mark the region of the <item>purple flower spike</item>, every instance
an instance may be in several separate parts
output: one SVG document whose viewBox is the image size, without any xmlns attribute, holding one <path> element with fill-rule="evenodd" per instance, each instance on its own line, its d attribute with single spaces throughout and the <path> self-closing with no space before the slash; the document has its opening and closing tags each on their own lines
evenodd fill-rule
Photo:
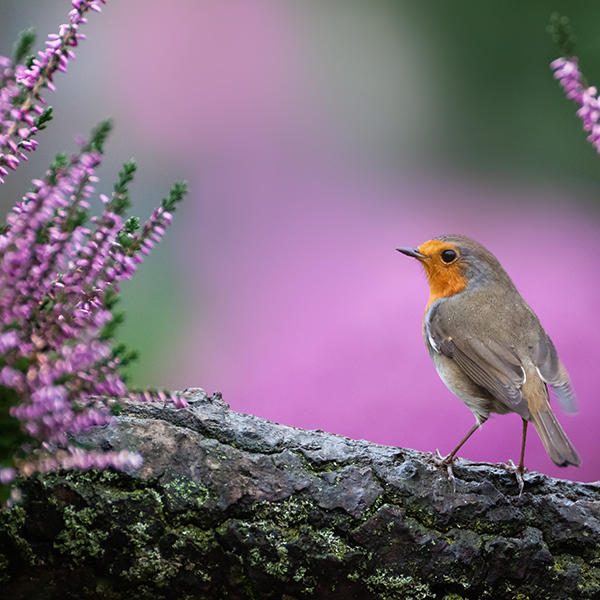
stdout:
<svg viewBox="0 0 600 600">
<path fill-rule="evenodd" d="M 69 435 L 93 427 L 112 422 L 108 403 L 100 398 L 128 396 L 119 371 L 121 360 L 112 352 L 111 341 L 102 333 L 114 318 L 107 304 L 109 294 L 118 292 L 120 282 L 132 276 L 139 261 L 165 233 L 170 214 L 158 208 L 143 226 L 140 237 L 124 233 L 125 225 L 121 216 L 113 211 L 113 199 L 101 197 L 104 212 L 94 218 L 91 227 L 72 223 L 75 216 L 88 210 L 101 154 L 84 144 L 81 151 L 68 161 L 57 163 L 48 171 L 45 178 L 33 181 L 33 187 L 7 216 L 8 231 L 0 236 L 0 353 L 5 365 L 0 371 L 0 384 L 15 391 L 21 402 L 11 408 L 10 414 L 21 421 L 23 430 L 40 443 L 43 452 L 20 466 L 21 474 L 57 468 L 105 468 L 134 469 L 140 465 L 140 456 L 128 453 L 110 454 L 89 453 L 69 446 Z M 178 407 L 186 407 L 185 401 L 173 395 L 147 392 L 133 397 L 138 400 L 172 402 Z"/>
<path fill-rule="evenodd" d="M 137 235 L 138 219 L 122 220 L 128 201 L 127 185 L 135 172 L 135 163 L 126 163 L 112 197 L 101 195 L 102 213 L 88 219 L 103 142 L 111 127 L 108 121 L 95 128 L 90 141 L 78 140 L 79 151 L 68 158 L 61 154 L 42 179 L 34 179 L 32 188 L 12 209 L 0 234 L 0 386 L 2 419 L 17 418 L 29 439 L 22 448 L 29 456 L 16 462 L 0 454 L 0 486 L 13 481 L 16 476 L 58 468 L 83 469 L 111 467 L 122 470 L 136 470 L 142 463 L 140 454 L 128 452 L 89 452 L 72 444 L 72 436 L 91 427 L 109 425 L 113 420 L 111 409 L 117 398 L 129 397 L 145 401 L 173 402 L 178 407 L 187 406 L 184 400 L 163 391 L 129 395 L 121 374 L 123 351 L 112 348 L 113 314 L 111 310 L 121 281 L 131 278 L 142 259 L 162 237 L 172 217 L 163 207 L 156 210 Z M 85 37 L 78 30 L 89 10 L 99 12 L 105 0 L 73 0 L 68 22 L 51 36 L 28 68 L 0 56 L 0 183 L 38 144 L 32 138 L 49 118 L 41 92 L 45 88 L 54 89 L 53 78 L 57 71 L 65 72 L 74 55 L 72 49 Z M 185 184 L 177 184 L 165 206 L 172 209 L 185 192 Z"/>
<path fill-rule="evenodd" d="M 596 149 L 600 154 L 600 104 L 596 87 L 587 87 L 584 83 L 584 78 L 579 70 L 577 57 L 555 59 L 550 65 L 555 77 L 565 91 L 567 98 L 574 100 L 580 107 L 576 114 L 583 120 L 583 130 L 591 132 L 587 139 Z"/>
<path fill-rule="evenodd" d="M 5 484 L 9 483 L 15 479 L 16 473 L 15 469 L 11 468 L 0 468 L 0 484 Z"/>
<path fill-rule="evenodd" d="M 69 60 L 74 60 L 74 55 L 71 49 L 83 35 L 78 32 L 78 27 L 86 22 L 84 15 L 89 10 L 100 12 L 104 0 L 84 0 L 73 4 L 74 8 L 69 14 L 69 23 L 60 26 L 58 34 L 50 34 L 45 44 L 46 49 L 39 52 L 29 68 L 19 64 L 13 65 L 11 60 L 5 57 L 0 57 L 0 135 L 0 167 L 7 166 L 12 169 L 16 168 L 21 159 L 26 160 L 25 151 L 30 152 L 35 150 L 37 144 L 30 139 L 39 131 L 34 125 L 36 118 L 43 114 L 46 102 L 42 96 L 44 87 L 54 92 L 55 86 L 53 82 L 54 75 L 57 71 L 66 72 Z"/>
</svg>

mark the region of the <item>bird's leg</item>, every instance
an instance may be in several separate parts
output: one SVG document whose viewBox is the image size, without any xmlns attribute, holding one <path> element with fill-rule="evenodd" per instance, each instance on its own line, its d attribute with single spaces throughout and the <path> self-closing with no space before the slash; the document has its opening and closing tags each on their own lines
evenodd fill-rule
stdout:
<svg viewBox="0 0 600 600">
<path fill-rule="evenodd" d="M 453 464 L 456 454 L 460 449 L 472 435 L 487 419 L 487 417 L 483 419 L 478 419 L 476 423 L 463 438 L 451 453 L 444 458 L 442 458 L 438 449 L 436 453 L 436 463 L 440 465 L 445 465 L 447 468 L 449 481 L 454 483 Z"/>
<path fill-rule="evenodd" d="M 453 484 L 454 492 L 456 492 L 456 487 L 455 478 L 453 472 L 453 464 L 454 458 L 453 454 L 449 455 L 444 458 L 439 451 L 439 449 L 436 449 L 436 453 L 434 457 L 434 461 L 436 465 L 441 466 L 446 466 L 448 475 L 448 481 Z"/>
<path fill-rule="evenodd" d="M 516 471 L 516 478 L 519 485 L 520 493 L 521 496 L 524 488 L 524 481 L 523 476 L 525 472 L 524 461 L 524 456 L 525 452 L 528 421 L 523 418 L 523 424 L 522 443 L 520 461 Z"/>
<path fill-rule="evenodd" d="M 528 421 L 524 419 L 523 420 L 522 441 L 520 459 L 518 466 L 516 466 L 510 458 L 506 463 L 500 463 L 500 465 L 507 470 L 514 473 L 519 487 L 520 492 L 519 496 L 522 495 L 524 487 L 524 481 L 523 476 L 526 471 L 524 464 L 524 458 L 526 443 Z"/>
</svg>

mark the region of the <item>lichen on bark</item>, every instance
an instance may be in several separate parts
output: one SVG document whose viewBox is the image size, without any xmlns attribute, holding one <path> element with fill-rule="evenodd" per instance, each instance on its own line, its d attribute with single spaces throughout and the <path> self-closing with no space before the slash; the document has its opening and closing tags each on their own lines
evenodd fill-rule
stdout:
<svg viewBox="0 0 600 600">
<path fill-rule="evenodd" d="M 127 403 L 116 427 L 92 430 L 85 441 L 103 450 L 135 449 L 144 455 L 144 465 L 132 475 L 113 471 L 61 472 L 33 477 L 21 483 L 23 502 L 0 515 L 0 582 L 6 599 L 134 599 L 138 598 L 283 599 L 325 598 L 348 599 L 476 599 L 600 598 L 600 487 L 553 479 L 534 473 L 526 475 L 525 490 L 521 497 L 514 476 L 501 467 L 459 461 L 455 467 L 456 491 L 447 480 L 444 469 L 436 466 L 431 456 L 407 449 L 381 446 L 322 432 L 296 429 L 231 411 L 218 395 L 209 398 L 200 390 L 187 390 L 188 409 L 178 410 L 168 405 Z"/>
</svg>

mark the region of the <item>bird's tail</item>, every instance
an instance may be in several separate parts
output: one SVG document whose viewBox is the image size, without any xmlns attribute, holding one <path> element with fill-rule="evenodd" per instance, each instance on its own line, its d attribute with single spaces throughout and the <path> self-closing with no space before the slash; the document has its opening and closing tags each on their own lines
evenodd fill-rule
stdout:
<svg viewBox="0 0 600 600">
<path fill-rule="evenodd" d="M 569 465 L 578 466 L 581 464 L 581 458 L 567 437 L 551 408 L 549 406 L 539 411 L 531 410 L 531 420 L 548 454 L 554 463 L 561 467 L 565 467 Z"/>
</svg>

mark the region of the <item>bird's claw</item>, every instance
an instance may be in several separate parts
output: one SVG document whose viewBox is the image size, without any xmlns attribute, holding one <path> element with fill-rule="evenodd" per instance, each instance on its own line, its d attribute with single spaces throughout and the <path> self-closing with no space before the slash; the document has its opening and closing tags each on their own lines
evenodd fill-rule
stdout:
<svg viewBox="0 0 600 600">
<path fill-rule="evenodd" d="M 510 459 L 505 463 L 500 463 L 501 467 L 510 472 L 514 473 L 516 479 L 520 490 L 519 497 L 522 495 L 524 488 L 524 475 L 527 471 L 523 464 L 515 465 L 514 462 Z"/>
<path fill-rule="evenodd" d="M 455 456 L 451 454 L 443 458 L 438 448 L 436 452 L 433 458 L 434 463 L 438 466 L 446 466 L 447 471 L 448 475 L 448 481 L 452 483 L 454 491 L 456 493 L 456 484 L 455 477 L 453 471 L 453 463 L 455 459 Z"/>
<path fill-rule="evenodd" d="M 519 497 L 521 497 L 524 489 L 524 481 L 523 474 L 520 469 L 517 468 L 516 472 L 515 470 L 515 475 L 519 486 L 520 494 L 519 492 Z"/>
</svg>

